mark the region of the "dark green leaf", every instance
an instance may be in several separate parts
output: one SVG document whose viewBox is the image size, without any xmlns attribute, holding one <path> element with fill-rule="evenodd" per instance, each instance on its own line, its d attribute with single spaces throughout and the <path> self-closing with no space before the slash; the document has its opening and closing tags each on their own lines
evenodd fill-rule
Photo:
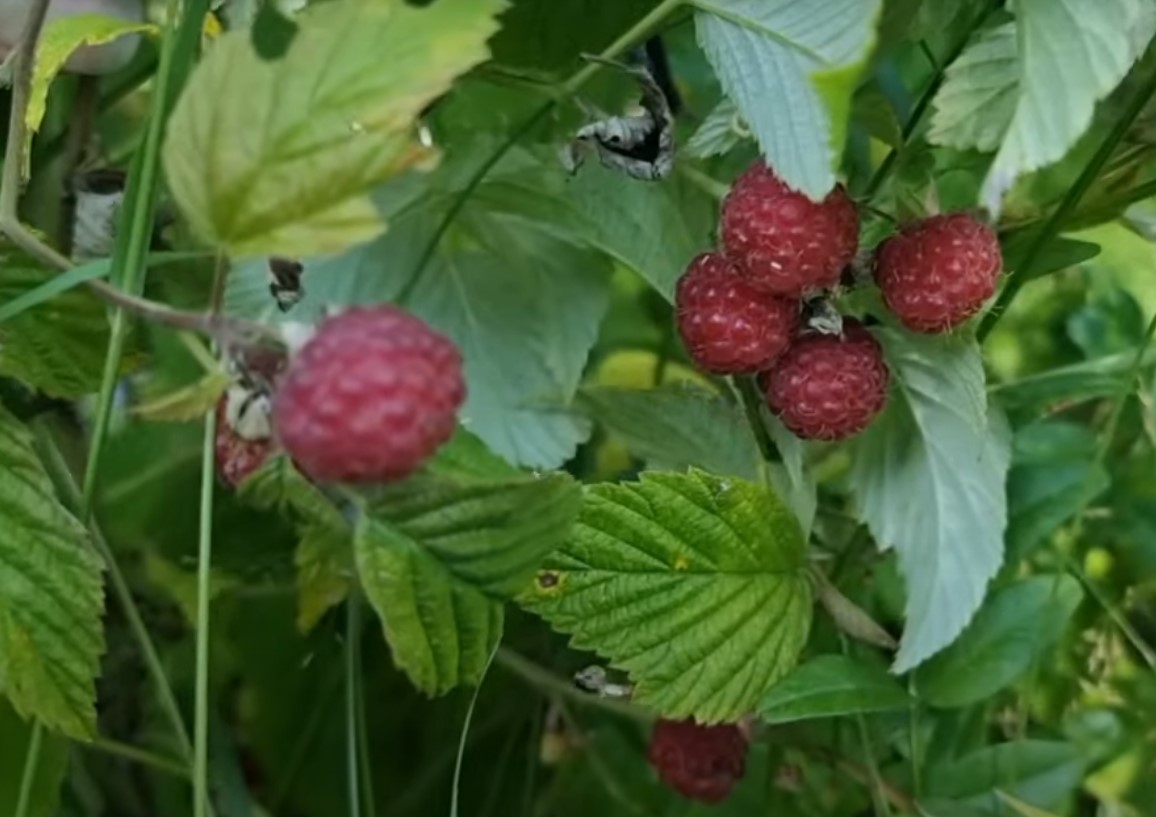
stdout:
<svg viewBox="0 0 1156 817">
<path fill-rule="evenodd" d="M 758 706 L 759 716 L 768 723 L 784 723 L 817 718 L 905 709 L 911 704 L 911 698 L 894 677 L 881 668 L 840 655 L 829 655 L 816 658 L 798 667 L 771 688 Z"/>
<path fill-rule="evenodd" d="M 957 641 L 922 667 L 917 682 L 920 697 L 935 706 L 946 707 L 965 706 L 989 698 L 1019 678 L 1059 639 L 1083 595 L 1080 585 L 1068 575 L 1033 577 L 1004 588 L 992 595 Z"/>
<path fill-rule="evenodd" d="M 998 799 L 996 788 L 1040 808 L 1054 808 L 1074 792 L 1082 780 L 1086 764 L 1078 749 L 1071 744 L 1038 740 L 1025 740 L 983 748 L 952 762 L 924 770 L 929 796 L 954 800 L 961 806 L 971 808 L 982 814 L 997 815 L 1006 814 L 1007 810 Z"/>
<path fill-rule="evenodd" d="M 18 716 L 7 702 L 0 696 L 0 814 L 16 814 L 20 786 L 29 748 L 32 726 Z M 69 742 L 62 737 L 51 733 L 42 734 L 42 742 L 30 800 L 30 808 L 25 817 L 51 817 L 56 814 L 60 791 L 67 770 Z"/>
</svg>

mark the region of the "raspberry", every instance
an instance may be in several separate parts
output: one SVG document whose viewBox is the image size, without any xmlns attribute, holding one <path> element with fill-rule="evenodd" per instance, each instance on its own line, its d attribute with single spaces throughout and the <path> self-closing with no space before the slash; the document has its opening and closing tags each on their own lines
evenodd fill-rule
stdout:
<svg viewBox="0 0 1156 817">
<path fill-rule="evenodd" d="M 844 319 L 842 336 L 811 334 L 803 336 L 794 342 L 777 364 L 760 378 L 769 407 L 793 433 L 804 439 L 831 440 L 845 439 L 862 431 L 885 406 L 890 375 L 878 343 L 856 320 Z"/>
<path fill-rule="evenodd" d="M 460 353 L 451 341 L 414 316 L 389 305 L 352 308 L 324 322 L 297 354 L 273 400 L 273 421 L 280 442 L 305 473 L 320 481 L 359 482 L 385 482 L 409 475 L 452 435 L 466 393 Z"/>
<path fill-rule="evenodd" d="M 733 265 L 720 255 L 707 252 L 696 257 L 678 283 L 675 302 L 678 329 L 690 356 L 701 369 L 721 374 L 752 373 L 765 369 L 785 350 L 800 323 L 798 302 L 756 290 L 738 276 Z"/>
<path fill-rule="evenodd" d="M 1002 256 L 996 236 L 990 228 L 964 212 L 936 216 L 905 226 L 899 234 L 883 242 L 876 255 L 875 277 L 888 307 L 909 330 L 926 333 L 942 332 L 957 326 L 975 314 L 994 293 L 1002 266 Z"/>
<path fill-rule="evenodd" d="M 797 298 L 838 284 L 843 271 L 854 259 L 858 246 L 859 219 L 856 206 L 840 185 L 817 204 L 788 187 L 760 160 L 750 167 L 736 182 L 723 203 L 721 229 L 726 255 L 736 263 L 740 273 L 754 286 L 771 293 Z"/>
<path fill-rule="evenodd" d="M 260 468 L 277 447 L 270 436 L 258 437 L 250 439 L 239 433 L 229 421 L 229 396 L 225 395 L 218 403 L 215 454 L 217 467 L 219 475 L 223 481 L 234 488 L 240 485 L 247 477 Z"/>
<path fill-rule="evenodd" d="M 679 721 L 660 719 L 654 726 L 648 750 L 648 759 L 664 783 L 684 797 L 708 803 L 719 803 L 727 797 L 734 786 L 744 776 L 748 739 L 736 724 L 700 725 L 691 720 Z"/>
</svg>

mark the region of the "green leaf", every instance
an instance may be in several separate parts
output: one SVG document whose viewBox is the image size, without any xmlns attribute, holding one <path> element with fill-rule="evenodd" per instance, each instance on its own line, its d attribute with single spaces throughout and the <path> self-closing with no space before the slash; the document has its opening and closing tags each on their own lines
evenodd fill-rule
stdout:
<svg viewBox="0 0 1156 817">
<path fill-rule="evenodd" d="M 582 500 L 579 485 L 565 473 L 521 477 L 497 483 L 456 483 L 439 478 L 414 478 L 386 492 L 383 499 L 372 508 L 377 518 L 386 519 L 444 564 L 453 576 L 498 598 L 512 598 L 532 577 L 545 557 L 570 531 Z"/>
<path fill-rule="evenodd" d="M 961 707 L 987 699 L 1017 680 L 1049 649 L 1058 641 L 1084 594 L 1075 579 L 1062 574 L 1055 576 L 1038 576 L 1015 583 L 993 594 L 957 641 L 926 663 L 920 670 L 917 683 L 920 697 L 935 707 Z"/>
<path fill-rule="evenodd" d="M 743 140 L 744 135 L 739 129 L 740 117 L 737 106 L 728 98 L 724 97 L 714 109 L 707 116 L 682 151 L 683 156 L 694 158 L 704 158 L 726 154 Z"/>
<path fill-rule="evenodd" d="M 609 266 L 602 258 L 556 236 L 565 227 L 552 217 L 566 210 L 561 169 L 547 166 L 526 152 L 515 150 L 490 173 L 466 204 L 406 296 L 405 306 L 454 339 L 464 355 L 468 395 L 460 420 L 498 455 L 511 463 L 538 468 L 557 468 L 570 458 L 590 433 L 588 421 L 568 410 L 608 302 Z M 384 237 L 337 257 L 305 261 L 308 295 L 294 310 L 294 321 L 320 317 L 329 305 L 393 301 L 405 292 L 447 210 L 462 192 L 468 173 L 488 154 L 481 152 L 450 160 L 429 182 L 439 186 L 412 192 L 399 181 L 384 191 L 404 199 Z M 230 309 L 255 318 L 267 315 L 269 298 L 264 264 L 247 264 L 230 276 Z"/>
<path fill-rule="evenodd" d="M 101 14 L 84 13 L 57 17 L 46 22 L 37 45 L 25 121 L 29 133 L 37 133 L 44 117 L 49 87 L 55 77 L 78 49 L 84 46 L 100 46 L 143 32 L 154 32 L 156 27 L 138 20 L 122 19 Z M 137 45 L 136 37 L 115 46 L 117 62 L 127 63 Z"/>
<path fill-rule="evenodd" d="M 598 0 L 513 0 L 509 9 L 501 17 L 502 29 L 494 38 L 492 44 L 495 60 L 506 65 L 552 73 L 570 72 L 576 69 L 579 55 L 599 53 L 639 20 L 657 4 L 657 0 L 618 0 L 608 3 Z"/>
<path fill-rule="evenodd" d="M 708 236 L 688 221 L 687 209 L 676 193 L 675 179 L 643 184 L 597 165 L 587 165 L 568 187 L 566 193 L 572 220 L 568 226 L 576 237 L 636 271 L 662 295 L 672 302 L 676 283 L 692 260 L 708 242 Z"/>
<path fill-rule="evenodd" d="M 1100 244 L 1057 236 L 1049 240 L 1036 256 L 1029 269 L 1016 270 L 1016 274 L 1025 280 L 1032 280 L 1082 264 L 1097 257 L 1101 251 Z M 1004 257 L 1016 257 L 1022 245 L 1019 240 L 1008 243 L 1004 248 Z M 1027 234 L 1022 239 L 1023 244 L 1034 236 Z"/>
<path fill-rule="evenodd" d="M 1077 747 L 1071 744 L 1038 740 L 1025 740 L 983 748 L 952 762 L 938 765 L 924 770 L 928 796 L 952 799 L 964 807 L 970 807 L 984 814 L 1006 815 L 1007 810 L 999 800 L 997 789 L 1038 807 L 1051 808 L 1061 803 L 1076 790 L 1082 780 L 1086 763 Z"/>
<path fill-rule="evenodd" d="M 0 307 L 0 324 L 7 322 L 34 307 L 49 301 L 59 295 L 89 280 L 107 277 L 110 269 L 110 260 L 100 259 L 73 268 L 65 272 L 57 274 L 32 289 L 23 292 L 18 296 L 6 299 Z"/>
<path fill-rule="evenodd" d="M 630 453 L 646 461 L 655 469 L 681 470 L 691 466 L 722 474 L 758 480 L 760 459 L 757 445 L 741 412 L 733 405 L 701 389 L 685 385 L 646 390 L 601 387 L 584 389 L 579 396 L 578 406 L 606 428 L 610 435 L 624 444 Z"/>
<path fill-rule="evenodd" d="M 431 154 L 415 140 L 413 121 L 430 102 L 448 90 L 454 78 L 488 57 L 485 40 L 498 29 L 494 15 L 505 6 L 504 0 L 443 0 L 424 9 L 394 1 L 343 0 L 307 9 L 295 18 L 300 28 L 282 60 L 262 61 L 244 29 L 220 37 L 194 72 L 172 115 L 163 156 L 170 189 L 191 225 L 202 238 L 238 256 L 275 255 L 294 257 L 341 250 L 379 234 L 384 225 L 368 194 L 374 186 L 408 168 L 427 162 Z M 382 71 L 382 54 L 389 55 L 390 70 Z"/>
<path fill-rule="evenodd" d="M 1016 110 L 1020 80 L 1016 23 L 1009 23 L 980 32 L 963 53 L 946 69 L 944 82 L 933 100 L 934 111 L 927 138 L 932 143 L 964 150 L 973 149 L 991 153 L 999 147 Z"/>
<path fill-rule="evenodd" d="M 758 140 L 770 166 L 792 187 L 817 200 L 826 195 L 836 183 L 834 168 L 843 147 L 842 137 L 858 74 L 872 47 L 881 0 L 823 0 L 802 6 L 790 0 L 695 0 L 698 39 L 729 97 L 733 99 Z"/>
<path fill-rule="evenodd" d="M 989 392 L 1007 409 L 1025 412 L 1039 412 L 1061 402 L 1069 406 L 1092 399 L 1119 394 L 1124 385 L 1124 377 L 1131 371 L 1136 355 L 1135 351 L 1127 351 L 1085 362 L 1057 368 L 1014 381 L 993 386 Z M 1145 351 L 1140 363 L 1148 368 L 1156 363 L 1156 347 Z"/>
<path fill-rule="evenodd" d="M 1109 487 L 1111 480 L 1106 468 L 1094 460 L 1098 443 L 1093 431 L 1084 425 L 1053 420 L 1036 423 L 1021 429 L 1016 434 L 1012 465 L 1008 479 L 1009 525 L 1007 535 L 1009 558 L 1019 560 L 1027 557 L 1038 544 L 1072 518 Z"/>
<path fill-rule="evenodd" d="M 907 584 L 906 627 L 895 663 L 897 673 L 914 667 L 952 642 L 979 608 L 988 583 L 1003 562 L 1003 536 L 1007 519 L 1005 482 L 1010 456 L 1008 430 L 1001 414 L 987 410 L 982 360 L 976 341 L 959 336 L 922 338 L 887 330 L 880 334 L 896 384 L 884 414 L 863 434 L 855 450 L 852 483 L 865 522 L 881 548 L 895 548 Z"/>
<path fill-rule="evenodd" d="M 357 569 L 366 593 L 381 622 L 396 665 L 404 671 L 418 688 L 430 695 L 441 695 L 460 685 L 477 685 L 484 675 L 489 656 L 501 638 L 504 617 L 503 604 L 456 577 L 418 542 L 388 524 L 365 515 L 358 526 L 355 542 Z"/>
<path fill-rule="evenodd" d="M 92 551 L 84 527 L 58 502 L 48 477 L 36 455 L 29 432 L 0 407 L 0 532 L 0 624 L 0 691 L 23 718 L 36 718 L 48 727 L 80 740 L 95 735 L 94 683 L 103 649 L 103 591 L 100 559 Z"/>
<path fill-rule="evenodd" d="M 106 307 L 84 291 L 73 290 L 47 300 L 36 296 L 37 305 L 31 308 L 26 300 L 19 314 L 0 325 L 0 375 L 11 376 L 55 397 L 76 398 L 96 391 L 99 387 L 109 328 Z M 61 276 L 40 267 L 18 251 L 6 249 L 0 251 L 6 257 L 0 260 L 0 303 L 20 300 L 21 296 L 38 292 L 45 283 L 53 286 Z"/>
<path fill-rule="evenodd" d="M 0 814 L 15 814 L 32 731 L 31 724 L 21 719 L 0 696 Z M 61 789 L 68 766 L 69 741 L 53 733 L 42 733 L 39 758 L 26 817 L 51 817 L 56 814 Z"/>
<path fill-rule="evenodd" d="M 996 793 L 1000 800 L 1021 817 L 1059 817 L 1055 813 L 1033 806 L 998 789 Z"/>
<path fill-rule="evenodd" d="M 784 723 L 817 718 L 906 709 L 911 704 L 911 698 L 895 678 L 882 669 L 840 655 L 826 655 L 814 659 L 798 667 L 770 689 L 759 705 L 758 712 L 762 719 L 771 724 Z"/>
<path fill-rule="evenodd" d="M 1060 160 L 1090 125 L 1096 104 L 1119 84 L 1156 32 L 1156 11 L 1150 3 L 1136 0 L 1020 0 L 1016 3 L 1019 80 L 1014 112 L 981 192 L 981 201 L 992 213 L 998 213 L 1001 197 L 1019 176 Z"/>
<path fill-rule="evenodd" d="M 571 633 L 574 648 L 593 650 L 628 672 L 636 684 L 634 698 L 669 718 L 695 717 L 704 722 L 732 720 L 752 710 L 768 689 L 791 668 L 805 642 L 812 617 L 812 596 L 804 565 L 804 541 L 799 525 L 783 502 L 761 485 L 693 470 L 688 474 L 646 472 L 637 483 L 589 486 L 578 522 L 568 540 L 549 558 L 533 583 L 518 601 L 562 632 Z"/>
<path fill-rule="evenodd" d="M 343 515 L 317 487 L 297 471 L 287 456 L 276 456 L 267 462 L 240 485 L 239 498 L 258 507 L 276 509 L 296 522 L 299 538 L 294 555 L 298 608 L 297 623 L 300 632 L 309 632 L 327 611 L 344 601 L 350 589 L 353 567 L 350 527 Z"/>
</svg>

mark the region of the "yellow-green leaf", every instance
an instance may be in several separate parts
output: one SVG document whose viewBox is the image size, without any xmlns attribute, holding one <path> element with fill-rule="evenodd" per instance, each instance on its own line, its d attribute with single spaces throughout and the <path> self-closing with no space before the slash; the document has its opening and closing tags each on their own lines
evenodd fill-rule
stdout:
<svg viewBox="0 0 1156 817">
<path fill-rule="evenodd" d="M 369 196 L 371 188 L 405 169 L 428 166 L 434 155 L 416 140 L 415 120 L 430 102 L 448 90 L 455 77 L 488 58 L 486 40 L 499 28 L 494 16 L 506 6 L 505 0 L 444 0 L 424 9 L 396 0 L 337 0 L 308 9 L 295 19 L 300 28 L 284 57 L 271 63 L 260 59 L 246 30 L 221 35 L 195 71 L 174 112 L 163 154 L 169 185 L 183 213 L 201 237 L 239 257 L 266 254 L 301 256 L 337 251 L 369 239 L 385 228 Z"/>
<path fill-rule="evenodd" d="M 25 120 L 29 132 L 37 132 L 44 116 L 49 87 L 54 79 L 75 52 L 82 47 L 105 45 L 126 36 L 155 31 L 155 27 L 149 24 L 100 14 L 78 14 L 47 20 L 38 44 Z"/>
</svg>

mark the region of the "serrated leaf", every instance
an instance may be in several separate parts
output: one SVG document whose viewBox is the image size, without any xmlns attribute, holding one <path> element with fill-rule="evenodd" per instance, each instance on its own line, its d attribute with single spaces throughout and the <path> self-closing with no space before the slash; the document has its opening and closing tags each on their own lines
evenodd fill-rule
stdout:
<svg viewBox="0 0 1156 817">
<path fill-rule="evenodd" d="M 1090 125 L 1096 103 L 1115 88 L 1147 46 L 1156 30 L 1156 8 L 1147 0 L 1020 0 L 1016 5 L 1019 77 L 1015 108 L 1000 147 L 981 191 L 981 202 L 993 213 L 998 213 L 1001 197 L 1019 176 L 1060 160 Z"/>
<path fill-rule="evenodd" d="M 33 725 L 19 717 L 5 700 L 0 696 L 0 814 L 16 814 L 23 772 L 28 755 Z M 63 737 L 52 733 L 43 734 L 26 817 L 51 817 L 56 814 L 62 786 L 68 766 L 70 742 Z"/>
<path fill-rule="evenodd" d="M 954 761 L 926 769 L 927 793 L 933 797 L 950 798 L 962 806 L 990 815 L 1007 814 L 997 795 L 997 789 L 1038 807 L 1051 808 L 1061 803 L 1077 789 L 1083 777 L 1086 761 L 1077 746 L 1067 743 L 1037 740 L 1024 740 L 982 748 Z"/>
<path fill-rule="evenodd" d="M 896 673 L 909 670 L 953 642 L 979 608 L 988 583 L 1002 564 L 1007 516 L 1005 483 L 1010 457 L 1009 433 L 1002 415 L 987 411 L 982 360 L 976 341 L 960 337 L 918 338 L 892 330 L 879 333 L 897 386 L 892 391 L 887 409 L 862 436 L 855 449 L 852 483 L 863 518 L 881 549 L 895 548 L 907 584 L 906 625 L 894 666 Z"/>
<path fill-rule="evenodd" d="M 995 151 L 999 146 L 1015 113 L 1019 93 L 1020 77 L 1016 23 L 1009 23 L 980 32 L 961 55 L 945 70 L 945 79 L 933 101 L 934 108 L 928 138 L 932 143 L 964 150 Z"/>
<path fill-rule="evenodd" d="M 14 377 L 54 397 L 75 398 L 94 392 L 99 388 L 105 350 L 110 335 L 106 307 L 85 291 L 71 290 L 29 308 L 0 325 L 0 374 Z M 56 273 L 41 268 L 21 253 L 6 247 L 0 251 L 5 257 L 0 260 L 0 302 L 14 300 L 54 278 Z M 130 358 L 125 367 L 133 364 Z"/>
<path fill-rule="evenodd" d="M 746 137 L 738 130 L 739 112 L 737 106 L 728 98 L 724 97 L 707 116 L 688 142 L 682 152 L 684 156 L 695 158 L 704 158 L 726 154 Z"/>
<path fill-rule="evenodd" d="M 758 711 L 761 719 L 770 724 L 786 723 L 817 718 L 906 709 L 911 703 L 910 697 L 900 684 L 883 669 L 839 655 L 819 656 L 798 667 L 770 689 L 759 704 Z"/>
<path fill-rule="evenodd" d="M 35 453 L 29 432 L 0 406 L 0 537 L 0 690 L 21 716 L 34 719 L 72 738 L 86 739 L 95 734 L 95 679 L 104 645 L 102 625 L 103 607 L 102 565 L 89 544 L 86 529 L 58 502 L 49 479 Z"/>
<path fill-rule="evenodd" d="M 753 480 L 758 478 L 760 459 L 757 445 L 741 412 L 733 405 L 699 388 L 683 386 L 646 390 L 599 387 L 582 389 L 577 405 L 606 428 L 610 435 L 624 444 L 630 453 L 650 463 L 651 468 L 677 470 L 692 466 L 723 475 L 731 475 Z"/>
<path fill-rule="evenodd" d="M 818 201 L 835 185 L 834 167 L 844 145 L 841 139 L 859 71 L 872 46 L 881 0 L 821 0 L 802 5 L 790 0 L 695 0 L 698 39 L 729 97 L 734 100 L 758 140 L 769 164 L 788 185 Z"/>
<path fill-rule="evenodd" d="M 1058 640 L 1083 596 L 1079 583 L 1068 575 L 1033 577 L 1009 586 L 993 594 L 956 642 L 930 660 L 920 669 L 917 682 L 919 696 L 932 705 L 947 708 L 964 706 L 990 698 L 1027 672 L 1036 660 Z"/>
<path fill-rule="evenodd" d="M 156 31 L 155 27 L 144 22 L 122 19 L 101 14 L 85 13 L 58 17 L 47 20 L 37 44 L 25 120 L 28 132 L 36 134 L 44 117 L 49 88 L 53 80 L 76 51 L 83 46 L 101 46 L 131 35 Z M 135 44 L 130 42 L 116 49 L 123 55 L 122 62 L 127 62 L 135 49 Z"/>
<path fill-rule="evenodd" d="M 436 477 L 414 478 L 384 493 L 383 499 L 372 507 L 380 519 L 386 519 L 445 565 L 454 577 L 498 598 L 512 597 L 532 577 L 546 555 L 569 533 L 582 501 L 579 485 L 567 474 L 557 473 L 538 476 L 523 476 L 497 483 L 455 482 Z"/>
<path fill-rule="evenodd" d="M 300 631 L 309 632 L 327 611 L 344 601 L 349 591 L 353 579 L 352 531 L 342 512 L 312 483 L 297 471 L 287 456 L 274 456 L 239 486 L 239 498 L 258 507 L 276 509 L 288 516 L 296 523 L 299 538 L 294 555 L 297 595 L 297 623 Z"/>
<path fill-rule="evenodd" d="M 533 583 L 520 595 L 519 602 L 562 632 L 571 633 L 574 648 L 593 650 L 629 673 L 635 685 L 634 699 L 669 718 L 695 717 L 704 722 L 730 721 L 753 709 L 767 689 L 791 669 L 807 637 L 812 613 L 811 591 L 804 568 L 804 540 L 797 521 L 784 503 L 761 485 L 693 470 L 687 474 L 647 472 L 635 483 L 589 486 L 577 524 L 567 541 L 548 559 Z"/>
<path fill-rule="evenodd" d="M 298 14 L 299 31 L 282 59 L 266 63 L 257 53 L 246 30 L 234 31 L 221 36 L 196 68 L 173 113 L 163 155 L 170 191 L 200 237 L 239 256 L 276 255 L 294 257 L 341 250 L 380 234 L 384 225 L 368 194 L 374 186 L 408 168 L 429 163 L 430 152 L 416 141 L 413 122 L 429 102 L 448 90 L 455 77 L 487 58 L 486 39 L 499 28 L 494 15 L 505 7 L 505 0 L 445 0 L 421 9 L 401 2 L 342 0 Z M 382 53 L 390 55 L 390 71 L 381 70 Z"/>
<path fill-rule="evenodd" d="M 455 578 L 441 562 L 414 540 L 388 524 L 365 515 L 358 526 L 355 545 L 357 567 L 365 592 L 381 621 L 396 664 L 418 688 L 430 695 L 441 695 L 460 685 L 475 685 L 481 681 L 491 653 L 501 637 L 504 617 L 503 605 L 474 586 Z"/>
</svg>

